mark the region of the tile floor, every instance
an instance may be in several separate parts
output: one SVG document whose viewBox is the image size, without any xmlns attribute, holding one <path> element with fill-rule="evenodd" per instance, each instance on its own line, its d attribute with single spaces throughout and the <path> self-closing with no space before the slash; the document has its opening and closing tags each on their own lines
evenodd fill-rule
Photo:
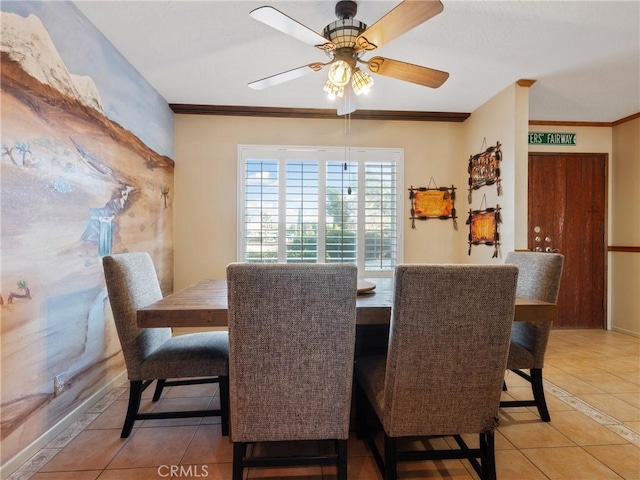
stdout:
<svg viewBox="0 0 640 480">
<path fill-rule="evenodd" d="M 499 480 L 573 480 L 640 479 L 640 338 L 599 330 L 558 330 L 552 332 L 545 368 L 547 399 L 552 418 L 550 423 L 541 422 L 534 410 L 527 408 L 501 409 L 496 441 L 497 472 Z M 147 480 L 189 478 L 226 480 L 231 478 L 232 446 L 228 438 L 221 436 L 218 418 L 143 421 L 137 423 L 131 436 L 123 441 L 119 435 L 127 404 L 127 385 L 113 390 L 80 419 L 51 442 L 11 476 L 9 480 Z M 400 477 L 404 479 L 477 479 L 476 475 L 466 461 L 450 460 L 409 464 L 401 467 Z M 212 384 L 189 387 L 171 387 L 153 409 L 168 409 L 175 406 L 201 408 L 220 399 L 211 395 Z M 380 480 L 373 460 L 363 442 L 352 438 L 349 442 L 349 480 Z M 248 478 L 325 480 L 335 478 L 335 470 L 319 467 L 249 471 Z M 526 382 L 513 374 L 508 374 L 509 396 L 521 399 L 530 392 Z M 149 388 L 145 408 L 152 408 Z"/>
</svg>

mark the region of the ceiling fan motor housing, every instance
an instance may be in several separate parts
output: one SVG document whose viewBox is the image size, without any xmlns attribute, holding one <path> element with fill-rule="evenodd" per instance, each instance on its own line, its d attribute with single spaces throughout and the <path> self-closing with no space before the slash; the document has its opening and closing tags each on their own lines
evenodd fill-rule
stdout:
<svg viewBox="0 0 640 480">
<path fill-rule="evenodd" d="M 340 0 L 336 5 L 335 9 L 335 13 L 338 19 L 345 19 L 354 18 L 357 12 L 357 3 L 353 1 L 349 0 Z"/>
<path fill-rule="evenodd" d="M 335 13 L 339 20 L 333 22 L 325 27 L 322 35 L 329 40 L 335 45 L 337 50 L 345 48 L 353 49 L 356 45 L 356 38 L 367 29 L 367 25 L 359 21 L 354 18 L 357 12 L 357 6 L 356 2 L 349 0 L 341 0 L 336 4 Z"/>
<path fill-rule="evenodd" d="M 323 36 L 332 42 L 336 47 L 336 49 L 345 48 L 354 48 L 356 45 L 356 40 L 359 35 L 367 29 L 367 25 L 355 19 L 344 19 L 335 21 L 325 27 L 323 31 Z"/>
</svg>

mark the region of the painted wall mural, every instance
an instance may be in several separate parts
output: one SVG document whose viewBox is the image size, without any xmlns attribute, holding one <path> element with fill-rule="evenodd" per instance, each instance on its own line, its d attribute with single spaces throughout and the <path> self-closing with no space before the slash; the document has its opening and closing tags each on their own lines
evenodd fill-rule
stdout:
<svg viewBox="0 0 640 480">
<path fill-rule="evenodd" d="M 79 404 L 122 372 L 124 366 L 108 303 L 101 264 L 103 255 L 128 251 L 147 251 L 153 256 L 164 293 L 172 290 L 173 267 L 172 195 L 173 181 L 173 114 L 163 100 L 70 2 L 2 2 L 2 12 L 0 100 L 1 104 L 1 273 L 0 296 L 2 359 L 1 434 L 3 464 L 33 442 Z"/>
</svg>

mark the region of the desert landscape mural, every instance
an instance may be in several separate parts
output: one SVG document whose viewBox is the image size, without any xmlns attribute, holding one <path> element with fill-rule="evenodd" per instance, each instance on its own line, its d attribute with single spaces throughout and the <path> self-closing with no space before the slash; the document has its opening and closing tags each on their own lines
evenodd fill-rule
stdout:
<svg viewBox="0 0 640 480">
<path fill-rule="evenodd" d="M 164 293 L 172 290 L 172 197 L 174 160 L 149 148 L 136 134 L 106 117 L 99 91 L 91 77 L 70 73 L 41 20 L 34 14 L 26 16 L 4 11 L 3 3 L 0 101 L 2 110 L 1 149 L 1 273 L 0 296 L 2 356 L 2 398 L 1 425 L 3 462 L 23 449 L 85 399 L 123 372 L 124 366 L 108 303 L 101 262 L 104 255 L 129 251 L 147 251 L 153 256 Z M 67 3 L 60 3 L 54 8 L 72 8 Z"/>
</svg>

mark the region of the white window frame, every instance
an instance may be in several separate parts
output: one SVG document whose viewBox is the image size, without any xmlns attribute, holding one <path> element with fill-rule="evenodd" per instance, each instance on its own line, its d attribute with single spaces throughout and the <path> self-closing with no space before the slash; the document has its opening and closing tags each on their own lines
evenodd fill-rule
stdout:
<svg viewBox="0 0 640 480">
<path fill-rule="evenodd" d="M 325 190 L 326 177 L 325 172 L 326 162 L 338 160 L 357 163 L 358 173 L 358 196 L 357 206 L 358 216 L 357 250 L 358 254 L 357 265 L 362 277 L 392 277 L 394 269 L 377 269 L 365 270 L 365 235 L 359 232 L 365 232 L 364 171 L 366 162 L 387 162 L 391 159 L 396 165 L 396 265 L 403 262 L 404 177 L 403 170 L 404 154 L 403 148 L 337 147 L 255 145 L 238 145 L 237 164 L 238 203 L 237 228 L 237 260 L 241 262 L 245 261 L 245 237 L 246 191 L 245 176 L 246 160 L 251 159 L 278 160 L 279 208 L 278 221 L 280 233 L 286 231 L 286 199 L 284 202 L 286 175 L 282 174 L 287 160 L 315 160 L 319 162 L 319 189 Z M 324 263 L 325 253 L 325 232 L 318 232 L 318 262 Z M 286 247 L 286 235 L 279 235 L 278 249 L 279 257 L 278 262 L 285 261 Z M 318 218 L 325 218 L 326 202 L 318 202 Z M 326 220 L 322 220 L 323 226 Z"/>
</svg>

